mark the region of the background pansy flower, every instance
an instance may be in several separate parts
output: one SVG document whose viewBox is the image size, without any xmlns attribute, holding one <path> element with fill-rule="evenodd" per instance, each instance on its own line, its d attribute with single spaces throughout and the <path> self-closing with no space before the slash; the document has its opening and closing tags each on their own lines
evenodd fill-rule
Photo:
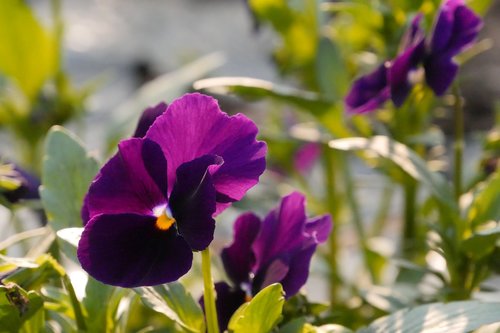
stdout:
<svg viewBox="0 0 500 333">
<path fill-rule="evenodd" d="M 401 50 L 393 60 L 384 63 L 371 73 L 361 77 L 354 82 L 345 100 L 346 112 L 351 113 L 363 113 L 375 110 L 381 106 L 389 99 L 398 107 L 402 105 L 409 94 L 413 85 L 411 74 L 423 66 L 425 74 L 425 81 L 438 97 L 443 95 L 452 83 L 458 71 L 458 65 L 453 61 L 453 57 L 471 45 L 482 26 L 482 21 L 472 10 L 465 6 L 463 0 L 445 0 L 441 6 L 435 24 L 430 42 L 426 43 L 425 36 L 420 26 L 422 15 L 417 15 L 413 20 L 408 30 L 403 37 Z"/>
<path fill-rule="evenodd" d="M 273 283 L 281 282 L 287 298 L 294 296 L 306 282 L 309 272 L 310 261 L 317 245 L 326 241 L 332 227 L 331 217 L 327 215 L 311 218 L 306 218 L 305 207 L 305 199 L 302 194 L 295 192 L 283 198 L 279 206 L 272 210 L 263 221 L 257 216 L 252 213 L 243 214 L 236 221 L 234 225 L 234 238 L 233 243 L 222 251 L 221 255 L 224 268 L 233 285 L 232 287 L 223 282 L 216 283 L 217 299 L 217 306 L 221 328 L 225 328 L 232 313 L 250 297 L 265 287 Z"/>
<path fill-rule="evenodd" d="M 22 200 L 30 200 L 39 199 L 39 194 L 38 189 L 41 184 L 38 177 L 15 164 L 8 163 L 4 165 L 0 163 L 0 167 L 4 168 L 4 172 L 0 172 L 0 178 L 5 177 L 10 180 L 16 182 L 19 186 L 12 190 L 4 190 L 0 187 L 0 194 L 4 196 L 10 203 L 16 203 Z"/>
<path fill-rule="evenodd" d="M 453 81 L 458 71 L 458 65 L 453 61 L 453 57 L 472 45 L 478 34 L 482 26 L 482 22 L 481 18 L 465 5 L 463 0 L 447 0 L 441 5 L 434 27 L 431 39 L 429 45 L 429 49 L 424 63 L 426 82 L 436 95 L 440 96 L 444 94 Z"/>
<path fill-rule="evenodd" d="M 198 94 L 188 94 L 173 102 L 153 123 L 144 137 L 136 132 L 137 137 L 120 142 L 118 151 L 102 168 L 89 188 L 82 213 L 85 228 L 78 249 L 78 257 L 83 267 L 91 276 L 104 283 L 125 287 L 132 287 L 160 284 L 176 280 L 190 269 L 192 262 L 192 251 L 204 250 L 212 242 L 215 225 L 214 217 L 220 197 L 217 186 L 239 186 L 237 194 L 241 195 L 256 183 L 265 166 L 265 144 L 256 140 L 257 129 L 251 120 L 242 115 L 230 117 L 223 113 L 212 98 Z M 161 105 L 150 109 L 155 113 L 166 105 Z M 225 207 L 230 201 L 223 197 L 221 206 Z M 226 162 L 230 167 L 218 173 Z M 245 170 L 241 174 L 237 167 Z M 216 177 L 222 178 L 217 184 Z"/>
</svg>

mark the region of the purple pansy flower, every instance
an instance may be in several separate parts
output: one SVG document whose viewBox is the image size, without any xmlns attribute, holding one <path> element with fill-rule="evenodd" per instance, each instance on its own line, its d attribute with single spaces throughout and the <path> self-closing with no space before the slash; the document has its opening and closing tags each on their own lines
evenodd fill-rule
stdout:
<svg viewBox="0 0 500 333">
<path fill-rule="evenodd" d="M 305 212 L 305 197 L 297 191 L 283 198 L 280 205 L 269 213 L 263 221 L 252 213 L 243 214 L 236 221 L 234 225 L 234 239 L 232 244 L 223 250 L 221 256 L 226 273 L 233 284 L 233 288 L 224 282 L 216 283 L 217 298 L 216 302 L 221 328 L 225 328 L 233 312 L 250 297 L 265 287 L 273 283 L 281 282 L 287 298 L 294 296 L 306 282 L 309 272 L 310 261 L 317 245 L 326 241 L 332 227 L 331 217 L 327 215 L 311 218 L 307 218 Z"/>
<path fill-rule="evenodd" d="M 295 154 L 294 159 L 294 165 L 296 170 L 302 174 L 308 173 L 312 168 L 321 155 L 321 145 L 312 141 L 311 143 L 307 143 L 303 145 L 299 148 Z"/>
<path fill-rule="evenodd" d="M 20 185 L 16 189 L 8 191 L 1 193 L 10 203 L 16 203 L 22 200 L 32 200 L 40 198 L 39 194 L 38 189 L 41 184 L 40 179 L 30 172 L 27 171 L 15 164 L 11 164 L 11 171 L 8 178 L 18 181 Z"/>
<path fill-rule="evenodd" d="M 125 287 L 133 287 L 160 284 L 176 280 L 191 268 L 193 252 L 205 249 L 212 242 L 215 223 L 213 216 L 234 201 L 241 199 L 245 192 L 258 182 L 258 178 L 265 168 L 266 144 L 256 140 L 257 129 L 254 123 L 243 115 L 229 116 L 222 112 L 213 98 L 199 94 L 187 94 L 168 106 L 162 104 L 147 110 L 140 122 L 134 138 L 121 141 L 117 152 L 102 168 L 92 183 L 85 198 L 82 216 L 85 228 L 78 247 L 78 257 L 82 266 L 91 276 L 104 283 Z M 149 128 L 144 136 L 144 128 Z"/>
<path fill-rule="evenodd" d="M 447 0 L 441 5 L 430 42 L 428 53 L 424 62 L 425 73 L 426 81 L 430 88 L 439 96 L 443 95 L 452 83 L 458 71 L 458 65 L 453 61 L 453 57 L 462 51 L 471 46 L 478 34 L 482 26 L 482 22 L 481 18 L 465 5 L 463 0 Z"/>
<path fill-rule="evenodd" d="M 436 95 L 440 96 L 444 94 L 454 80 L 458 70 L 458 65 L 453 61 L 453 57 L 470 46 L 475 39 L 482 25 L 481 19 L 473 11 L 466 7 L 463 0 L 445 0 L 440 8 L 430 42 L 426 44 L 424 33 L 420 26 L 422 15 L 417 15 L 412 22 L 402 41 L 402 47 L 396 58 L 381 65 L 373 72 L 361 77 L 354 82 L 345 100 L 346 109 L 347 113 L 363 113 L 373 111 L 380 107 L 389 99 L 398 107 L 402 105 L 409 94 L 413 84 L 411 77 L 412 72 L 419 70 L 419 66 L 423 64 L 426 82 Z"/>
</svg>

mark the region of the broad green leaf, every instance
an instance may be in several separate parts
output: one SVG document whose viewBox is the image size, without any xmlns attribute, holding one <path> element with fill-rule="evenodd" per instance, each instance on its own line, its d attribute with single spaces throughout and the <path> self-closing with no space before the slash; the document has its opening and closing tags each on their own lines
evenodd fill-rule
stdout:
<svg viewBox="0 0 500 333">
<path fill-rule="evenodd" d="M 344 60 L 343 59 L 339 47 L 332 42 L 329 38 L 324 37 L 319 40 L 316 62 L 316 74 L 319 87 L 323 96 L 327 96 L 329 100 L 333 101 L 342 98 L 347 88 L 348 81 L 348 77 Z"/>
<path fill-rule="evenodd" d="M 38 324 L 40 323 L 40 312 L 43 317 L 43 300 L 36 292 L 32 291 L 27 292 L 16 284 L 12 283 L 8 283 L 5 285 L 0 285 L 0 328 L 1 332 L 10 332 L 14 333 L 23 332 L 40 332 L 33 329 L 39 328 Z"/>
<path fill-rule="evenodd" d="M 268 81 L 245 77 L 222 77 L 218 78 L 211 78 L 196 81 L 192 86 L 197 90 L 207 90 L 212 92 L 224 94 L 229 93 L 233 93 L 245 98 L 259 100 L 265 98 L 270 98 L 293 105 L 314 114 L 324 114 L 331 106 L 331 104 L 321 99 L 319 95 L 313 92 L 300 90 L 276 84 Z"/>
<path fill-rule="evenodd" d="M 441 303 L 435 303 L 402 310 L 385 317 L 379 319 L 375 321 L 367 327 L 358 331 L 360 333 L 448 333 L 457 333 L 468 332 L 488 324 L 500 322 L 500 303 L 485 303 L 477 301 L 459 301 L 461 302 Z"/>
<path fill-rule="evenodd" d="M 281 314 L 284 302 L 285 301 L 283 289 L 281 285 L 276 283 L 268 286 L 262 290 L 248 303 L 243 304 L 232 316 L 228 325 L 229 332 L 236 333 L 270 332 L 277 324 L 281 318 Z"/>
<path fill-rule="evenodd" d="M 470 237 L 464 240 L 461 245 L 462 249 L 469 255 L 473 258 L 477 260 L 488 254 L 493 251 L 496 246 L 496 242 L 500 237 L 500 226 L 495 227 L 479 231 L 475 233 Z"/>
<path fill-rule="evenodd" d="M 500 221 L 500 197 L 499 193 L 500 185 L 500 171 L 497 171 L 489 177 L 487 181 L 480 185 L 467 213 L 467 217 L 472 226 L 477 226 L 492 220 L 495 221 Z"/>
<path fill-rule="evenodd" d="M 0 2 L 0 72 L 11 78 L 29 99 L 33 100 L 46 80 L 55 73 L 57 59 L 56 40 L 42 26 L 38 21 L 25 1 L 19 0 L 5 0 Z"/>
<path fill-rule="evenodd" d="M 85 149 L 78 138 L 65 129 L 59 126 L 53 126 L 49 132 L 45 144 L 45 154 L 43 162 L 42 179 L 42 186 L 40 190 L 42 202 L 47 214 L 50 224 L 56 231 L 64 228 L 81 226 L 82 222 L 80 216 L 80 212 L 85 194 L 93 178 L 96 174 L 98 170 L 98 163 Z"/>
<path fill-rule="evenodd" d="M 5 281 L 13 282 L 26 288 L 35 289 L 44 283 L 51 279 L 58 279 L 66 275 L 64 268 L 51 256 L 48 254 L 44 254 L 33 260 L 19 261 L 19 268 L 11 274 L 4 278 Z"/>
<path fill-rule="evenodd" d="M 144 304 L 153 310 L 163 314 L 189 332 L 205 332 L 205 321 L 203 313 L 200 307 L 183 285 L 177 282 L 153 287 L 147 287 L 135 288 L 134 291 L 140 295 Z"/>
<path fill-rule="evenodd" d="M 385 136 L 375 136 L 371 138 L 356 137 L 341 139 L 331 140 L 328 145 L 334 149 L 349 151 L 360 150 L 364 150 L 375 153 L 381 157 L 391 160 L 409 175 L 427 186 L 430 191 L 443 203 L 452 208 L 456 208 L 456 204 L 453 198 L 453 194 L 449 185 L 444 177 L 438 173 L 431 171 L 423 160 L 414 152 L 409 148 L 403 144 L 393 140 Z"/>
</svg>

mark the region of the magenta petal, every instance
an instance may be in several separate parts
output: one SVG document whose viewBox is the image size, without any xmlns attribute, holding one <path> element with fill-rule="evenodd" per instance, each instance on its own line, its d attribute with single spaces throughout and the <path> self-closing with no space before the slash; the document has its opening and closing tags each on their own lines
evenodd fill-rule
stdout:
<svg viewBox="0 0 500 333">
<path fill-rule="evenodd" d="M 204 156 L 183 164 L 177 170 L 177 179 L 171 195 L 169 204 L 175 219 L 176 219 L 179 232 L 193 250 L 203 250 L 209 245 L 213 238 L 215 227 L 215 221 L 212 217 L 215 211 L 216 203 L 216 193 L 213 185 L 211 176 L 208 170 L 211 165 L 221 165 L 223 162 L 219 156 L 209 155 Z"/>
<path fill-rule="evenodd" d="M 212 172 L 212 179 L 218 195 L 217 213 L 219 213 L 226 207 L 228 202 L 240 200 L 249 188 L 255 185 L 265 168 L 265 162 L 266 146 L 264 142 L 256 141 L 257 128 L 253 122 L 245 116 L 240 114 L 230 117 L 221 111 L 216 100 L 208 96 L 195 93 L 186 95 L 174 101 L 162 115 L 158 117 L 145 136 L 158 143 L 162 148 L 168 163 L 168 169 L 169 189 L 172 190 L 175 177 L 175 170 L 184 163 L 205 155 L 217 155 L 223 157 L 224 165 Z"/>
<path fill-rule="evenodd" d="M 158 206 L 167 203 L 167 164 L 160 148 L 156 143 L 150 140 L 134 138 L 122 141 L 119 145 L 119 150 L 102 168 L 91 185 L 85 199 L 82 215 L 85 224 L 89 219 L 98 214 L 136 213 L 141 214 L 152 214 L 153 209 Z"/>
<path fill-rule="evenodd" d="M 357 79 L 353 84 L 345 100 L 346 112 L 353 114 L 360 114 L 376 110 L 384 104 L 390 97 L 390 90 L 387 79 L 387 69 L 384 63 L 374 71 Z"/>
<path fill-rule="evenodd" d="M 177 280 L 190 269 L 192 262 L 192 253 L 187 243 L 179 236 L 174 227 L 164 232 L 155 227 L 156 217 L 131 214 L 119 214 L 117 215 L 99 215 L 91 219 L 86 225 L 78 247 L 78 258 L 83 268 L 94 278 L 104 283 L 124 287 L 135 287 L 161 284 Z"/>
<path fill-rule="evenodd" d="M 282 199 L 280 206 L 269 213 L 262 224 L 261 231 L 255 240 L 253 245 L 253 249 L 256 257 L 256 267 L 263 267 L 274 259 L 282 254 L 300 247 L 305 238 L 305 224 L 306 220 L 305 209 L 305 197 L 301 194 L 297 192 L 293 192 Z"/>
<path fill-rule="evenodd" d="M 141 138 L 145 136 L 146 133 L 157 117 L 161 115 L 167 109 L 168 105 L 162 102 L 155 106 L 156 107 L 151 107 L 144 110 L 138 122 L 138 124 L 133 137 Z"/>
<path fill-rule="evenodd" d="M 294 165 L 296 170 L 303 174 L 304 174 L 310 171 L 319 158 L 321 154 L 321 145 L 317 143 L 308 143 L 303 145 L 299 148 L 295 154 L 294 159 Z"/>
<path fill-rule="evenodd" d="M 249 282 L 251 270 L 255 261 L 255 257 L 252 250 L 252 244 L 260 230 L 261 224 L 260 218 L 252 213 L 246 213 L 239 216 L 235 222 L 233 227 L 234 231 L 233 242 L 230 246 L 223 249 L 221 256 L 225 271 L 235 285 L 239 285 L 244 282 Z"/>
<path fill-rule="evenodd" d="M 290 253 L 284 253 L 283 256 L 275 259 L 267 266 L 260 269 L 255 276 L 253 281 L 252 290 L 253 294 L 256 294 L 260 290 L 274 283 L 280 283 L 286 277 L 289 270 Z"/>
</svg>

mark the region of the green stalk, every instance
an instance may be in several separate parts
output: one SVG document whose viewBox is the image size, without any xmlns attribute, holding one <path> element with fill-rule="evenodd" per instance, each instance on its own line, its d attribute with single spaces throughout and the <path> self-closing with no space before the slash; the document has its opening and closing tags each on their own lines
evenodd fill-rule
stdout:
<svg viewBox="0 0 500 333">
<path fill-rule="evenodd" d="M 210 254 L 208 246 L 206 249 L 201 252 L 202 258 L 202 271 L 204 286 L 204 301 L 206 318 L 207 328 L 207 333 L 220 333 L 218 322 L 215 299 L 214 283 L 213 282 L 211 273 L 211 269 Z"/>
<path fill-rule="evenodd" d="M 416 212 L 416 203 L 417 185 L 414 179 L 408 177 L 405 183 L 404 188 L 404 221 L 405 221 L 403 233 L 403 240 L 402 249 L 404 258 L 410 258 L 414 252 L 416 239 L 417 238 L 416 229 L 416 222 L 415 218 Z"/>
<path fill-rule="evenodd" d="M 334 151 L 325 144 L 323 151 L 323 158 L 326 187 L 326 207 L 332 218 L 334 223 L 338 223 L 338 205 L 335 193 L 335 181 L 334 158 Z M 329 265 L 330 273 L 330 304 L 332 305 L 338 303 L 338 297 L 339 277 L 337 257 L 338 253 L 338 227 L 334 227 L 332 230 L 328 240 L 328 244 L 329 250 L 327 258 L 327 264 Z"/>
<path fill-rule="evenodd" d="M 73 308 L 74 313 L 77 327 L 79 332 L 83 332 L 87 331 L 85 319 L 80 303 L 76 296 L 76 294 L 73 287 L 68 275 L 65 273 L 62 277 L 63 284 L 69 295 L 71 304 Z"/>
<path fill-rule="evenodd" d="M 458 203 L 462 190 L 462 164 L 464 144 L 464 117 L 463 108 L 460 91 L 458 84 L 457 83 L 453 85 L 453 93 L 455 97 L 455 101 L 454 108 L 455 109 L 454 116 L 455 121 L 454 124 L 455 137 L 454 144 L 454 180 L 455 198 Z"/>
</svg>

